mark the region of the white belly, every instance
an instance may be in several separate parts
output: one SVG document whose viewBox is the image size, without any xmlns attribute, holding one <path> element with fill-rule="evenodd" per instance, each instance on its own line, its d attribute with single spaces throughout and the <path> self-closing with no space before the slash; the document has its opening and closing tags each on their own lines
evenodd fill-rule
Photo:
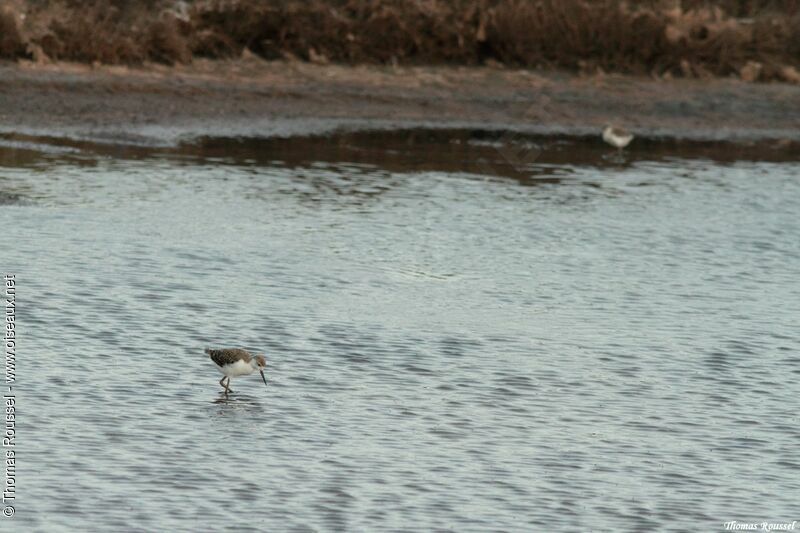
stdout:
<svg viewBox="0 0 800 533">
<path fill-rule="evenodd" d="M 221 372 L 226 376 L 230 377 L 234 377 L 253 374 L 254 368 L 250 364 L 240 360 L 233 364 L 230 364 L 219 367 Z"/>
<path fill-rule="evenodd" d="M 605 141 L 609 144 L 617 148 L 624 148 L 632 141 L 633 137 L 632 135 L 617 135 L 609 131 L 604 131 L 602 136 Z"/>
</svg>

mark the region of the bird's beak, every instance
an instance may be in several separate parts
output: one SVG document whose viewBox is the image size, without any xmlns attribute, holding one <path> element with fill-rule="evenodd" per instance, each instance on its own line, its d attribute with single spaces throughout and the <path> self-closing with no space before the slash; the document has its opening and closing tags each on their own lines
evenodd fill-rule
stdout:
<svg viewBox="0 0 800 533">
<path fill-rule="evenodd" d="M 266 386 L 267 384 L 266 380 L 263 370 L 260 370 L 260 373 L 265 384 Z"/>
</svg>

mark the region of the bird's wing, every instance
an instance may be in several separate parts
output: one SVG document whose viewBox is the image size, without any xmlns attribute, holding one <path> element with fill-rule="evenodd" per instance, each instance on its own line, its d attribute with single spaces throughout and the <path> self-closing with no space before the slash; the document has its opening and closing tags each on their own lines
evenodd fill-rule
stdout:
<svg viewBox="0 0 800 533">
<path fill-rule="evenodd" d="M 251 355 L 245 350 L 236 348 L 216 349 L 207 349 L 205 351 L 210 357 L 214 363 L 221 367 L 227 364 L 233 364 L 240 360 L 249 363 L 251 359 Z"/>
</svg>

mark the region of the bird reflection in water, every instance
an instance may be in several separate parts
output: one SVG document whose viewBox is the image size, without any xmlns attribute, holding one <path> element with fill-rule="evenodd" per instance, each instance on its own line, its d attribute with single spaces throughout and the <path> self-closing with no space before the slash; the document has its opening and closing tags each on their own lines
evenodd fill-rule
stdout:
<svg viewBox="0 0 800 533">
<path fill-rule="evenodd" d="M 241 394 L 233 395 L 229 395 L 224 392 L 220 392 L 217 397 L 212 400 L 212 403 L 227 407 L 222 412 L 230 412 L 231 410 L 242 411 L 261 410 L 262 406 L 259 400 L 255 397 Z"/>
</svg>

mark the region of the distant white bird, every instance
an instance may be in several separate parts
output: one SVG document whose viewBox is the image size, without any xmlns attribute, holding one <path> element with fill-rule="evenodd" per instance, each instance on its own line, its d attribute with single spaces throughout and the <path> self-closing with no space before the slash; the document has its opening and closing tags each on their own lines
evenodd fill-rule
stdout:
<svg viewBox="0 0 800 533">
<path fill-rule="evenodd" d="M 633 139 L 634 135 L 623 129 L 614 127 L 610 125 L 606 125 L 602 133 L 602 138 L 606 143 L 619 149 L 625 148 Z"/>
<path fill-rule="evenodd" d="M 211 359 L 219 368 L 224 375 L 220 381 L 220 385 L 225 388 L 225 393 L 234 392 L 229 388 L 231 377 L 249 375 L 257 370 L 260 372 L 266 386 L 267 384 L 263 370 L 267 364 L 264 355 L 251 355 L 248 351 L 236 348 L 218 349 L 212 349 L 206 348 L 205 353 L 209 355 Z"/>
</svg>

